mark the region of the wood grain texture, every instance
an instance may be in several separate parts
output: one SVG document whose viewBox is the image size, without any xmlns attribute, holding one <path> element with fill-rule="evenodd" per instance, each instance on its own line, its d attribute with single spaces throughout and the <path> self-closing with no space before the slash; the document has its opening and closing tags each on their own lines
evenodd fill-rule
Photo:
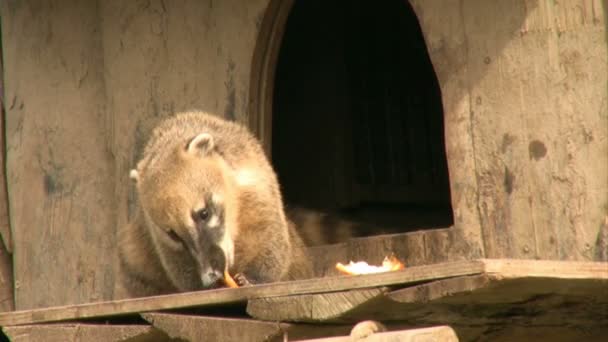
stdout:
<svg viewBox="0 0 608 342">
<path fill-rule="evenodd" d="M 418 16 L 441 87 L 445 112 L 446 140 L 456 231 L 461 238 L 480 248 L 486 257 L 495 258 L 505 257 L 574 260 L 602 260 L 604 245 L 596 241 L 607 212 L 608 192 L 608 95 L 606 87 L 608 76 L 608 50 L 606 46 L 606 5 L 599 0 L 571 0 L 556 2 L 521 1 L 516 4 L 506 3 L 496 4 L 481 0 L 456 2 L 443 0 L 423 1 L 413 0 L 412 4 Z"/>
<path fill-rule="evenodd" d="M 450 326 L 438 326 L 436 327 L 422 328 L 387 332 L 377 333 L 371 335 L 364 339 L 364 341 L 377 342 L 389 342 L 393 341 L 412 342 L 434 342 L 438 341 L 453 342 L 459 341 L 455 331 Z M 334 337 L 317 339 L 299 340 L 302 342 L 349 342 L 354 340 L 349 336 L 344 336 L 340 337 Z"/>
<path fill-rule="evenodd" d="M 253 317 L 263 320 L 277 321 L 316 322 L 331 321 L 335 321 L 345 313 L 359 306 L 383 295 L 388 292 L 388 288 L 375 288 L 306 295 L 269 298 L 249 299 L 247 306 L 247 313 Z"/>
<path fill-rule="evenodd" d="M 351 261 L 366 261 L 371 264 L 380 264 L 385 257 L 393 254 L 407 266 L 419 266 L 464 259 L 464 253 L 470 246 L 467 241 L 460 239 L 459 234 L 454 228 L 443 228 L 424 231 L 420 231 L 408 233 L 387 235 L 380 235 L 363 238 L 355 238 L 343 243 L 311 247 L 310 253 L 313 260 L 315 274 L 319 277 L 338 275 L 338 271 L 334 268 L 337 262 L 347 263 Z"/>
<path fill-rule="evenodd" d="M 608 312 L 601 313 L 608 305 L 608 263 L 517 260 L 482 260 L 484 267 L 483 274 L 442 279 L 389 292 L 380 288 L 363 290 L 287 296 L 276 298 L 249 300 L 248 313 L 255 318 L 266 320 L 278 320 L 282 318 L 294 321 L 354 322 L 367 319 L 384 320 L 403 320 L 413 324 L 438 324 L 448 322 L 458 324 L 502 324 L 505 315 L 514 310 L 522 310 L 524 320 L 533 317 L 534 305 L 538 305 L 544 316 L 544 321 L 550 324 L 551 320 L 566 322 L 571 318 L 585 325 L 593 325 L 594 320 L 601 322 L 608 319 Z M 577 314 L 570 313 L 577 310 Z"/>
<path fill-rule="evenodd" d="M 12 341 L 19 342 L 41 341 L 56 342 L 104 341 L 111 342 L 157 342 L 170 341 L 167 335 L 160 331 L 146 325 L 121 325 L 75 324 L 59 324 L 55 325 L 30 325 L 15 327 L 3 327 L 2 330 Z"/>
<path fill-rule="evenodd" d="M 99 1 L 99 11 L 104 23 L 102 35 L 108 115 L 108 131 L 109 141 L 115 160 L 111 174 L 116 183 L 113 188 L 113 197 L 116 201 L 116 226 L 124 226 L 133 215 L 136 202 L 134 186 L 128 176 L 141 156 L 145 144 L 153 127 L 163 119 L 179 111 L 196 109 L 245 124 L 249 122 L 247 111 L 251 60 L 258 32 L 258 22 L 263 15 L 267 0 L 250 1 L 245 3 L 233 0 L 217 2 L 209 1 L 164 2 L 159 0 L 141 3 L 118 1 Z"/>
<path fill-rule="evenodd" d="M 268 1 L 205 1 L 169 2 L 155 0 L 147 2 L 99 1 L 70 1 L 53 4 L 36 1 L 2 1 L 2 24 L 7 102 L 7 166 L 11 219 L 14 235 L 16 308 L 24 309 L 108 300 L 114 297 L 115 251 L 115 229 L 127 222 L 134 205 L 133 187 L 128 178 L 129 171 L 134 165 L 153 126 L 174 111 L 198 109 L 244 123 L 249 123 L 247 111 L 251 60 L 258 32 L 258 26 Z"/>
<path fill-rule="evenodd" d="M 484 265 L 482 261 L 461 261 L 425 266 L 413 267 L 400 271 L 371 275 L 331 277 L 323 279 L 312 279 L 252 286 L 234 289 L 220 289 L 160 296 L 84 304 L 29 310 L 0 314 L 0 326 L 68 320 L 73 319 L 136 313 L 154 311 L 173 308 L 181 308 L 240 302 L 244 302 L 250 299 L 280 297 L 291 295 L 346 291 L 383 286 L 414 283 L 449 277 L 478 274 L 483 271 Z"/>
<path fill-rule="evenodd" d="M 4 151 L 6 151 L 5 129 L 6 115 L 5 109 L 6 105 L 4 95 L 4 73 L 3 69 L 2 58 L 0 58 L 0 89 L 0 152 L 0 166 L 3 170 L 0 173 L 0 239 L 2 242 L 0 244 L 0 312 L 10 311 L 14 310 L 14 287 L 12 257 L 12 234 L 10 224 L 6 175 L 6 160 Z"/>
<path fill-rule="evenodd" d="M 165 332 L 173 338 L 190 341 L 215 341 L 219 342 L 242 341 L 250 341 L 254 342 L 261 341 L 282 341 L 286 338 L 291 341 L 299 339 L 307 339 L 319 337 L 335 336 L 347 334 L 350 330 L 351 326 L 321 325 L 302 325 L 277 322 L 267 322 L 250 319 L 184 315 L 157 313 L 148 313 L 141 316 L 155 327 Z"/>
<path fill-rule="evenodd" d="M 283 337 L 282 326 L 278 323 L 256 321 L 245 319 L 225 318 L 183 315 L 149 313 L 151 314 L 142 314 L 142 317 L 155 327 L 167 333 L 170 337 L 188 341 L 215 341 L 219 342 L 240 341 L 246 342 L 265 341 L 278 337 Z"/>
<path fill-rule="evenodd" d="M 7 106 L 6 126 L 7 174 L 11 226 L 13 230 L 13 256 L 16 309 L 22 309 L 111 299 L 114 277 L 111 265 L 114 243 L 114 204 L 111 162 L 113 157 L 109 148 L 103 68 L 102 47 L 99 33 L 101 29 L 96 2 L 65 1 L 54 4 L 36 1 L 4 1 L 2 5 L 2 26 Z"/>
</svg>

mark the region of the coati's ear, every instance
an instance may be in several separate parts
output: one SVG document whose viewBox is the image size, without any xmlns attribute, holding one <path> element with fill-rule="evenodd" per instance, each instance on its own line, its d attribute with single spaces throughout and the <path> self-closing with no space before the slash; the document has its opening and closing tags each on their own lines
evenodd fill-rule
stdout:
<svg viewBox="0 0 608 342">
<path fill-rule="evenodd" d="M 186 148 L 186 152 L 202 156 L 206 155 L 211 152 L 214 147 L 214 142 L 213 138 L 210 134 L 206 133 L 201 133 L 193 138 L 188 144 Z"/>
<path fill-rule="evenodd" d="M 137 170 L 135 169 L 131 169 L 129 175 L 130 179 L 131 179 L 135 182 L 137 182 L 139 178 L 139 174 Z"/>
</svg>

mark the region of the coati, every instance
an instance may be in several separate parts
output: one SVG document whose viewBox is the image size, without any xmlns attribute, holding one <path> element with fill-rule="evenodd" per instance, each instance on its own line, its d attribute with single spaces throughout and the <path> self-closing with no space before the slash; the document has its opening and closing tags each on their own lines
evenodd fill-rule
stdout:
<svg viewBox="0 0 608 342">
<path fill-rule="evenodd" d="M 242 126 L 202 112 L 187 112 L 177 114 L 159 124 L 153 131 L 140 160 L 130 175 L 135 181 L 138 204 L 134 220 L 118 231 L 120 271 L 119 297 L 136 297 L 197 290 L 214 287 L 223 276 L 223 270 L 228 269 L 231 274 L 240 274 L 252 284 L 311 277 L 313 272 L 300 238 L 292 224 L 287 223 L 277 178 L 259 143 L 248 130 Z"/>
</svg>

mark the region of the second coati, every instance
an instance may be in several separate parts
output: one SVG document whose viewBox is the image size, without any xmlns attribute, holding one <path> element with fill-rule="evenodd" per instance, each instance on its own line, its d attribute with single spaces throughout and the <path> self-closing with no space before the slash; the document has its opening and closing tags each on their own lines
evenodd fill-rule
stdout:
<svg viewBox="0 0 608 342">
<path fill-rule="evenodd" d="M 223 276 L 223 270 L 228 269 L 231 274 L 242 274 L 251 284 L 312 277 L 312 268 L 303 248 L 301 239 L 286 218 L 276 176 L 259 143 L 247 129 L 235 123 L 201 112 L 188 112 L 178 114 L 164 121 L 154 129 L 140 160 L 130 174 L 136 183 L 138 206 L 135 217 L 132 222 L 119 230 L 119 258 L 120 264 L 119 297 L 136 297 L 197 290 L 214 287 Z"/>
</svg>

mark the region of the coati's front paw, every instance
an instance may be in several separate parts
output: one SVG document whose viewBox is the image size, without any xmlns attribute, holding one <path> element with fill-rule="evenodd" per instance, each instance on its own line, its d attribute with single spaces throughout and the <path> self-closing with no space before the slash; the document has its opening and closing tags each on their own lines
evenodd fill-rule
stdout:
<svg viewBox="0 0 608 342">
<path fill-rule="evenodd" d="M 242 273 L 237 273 L 236 275 L 235 273 L 234 279 L 237 284 L 239 287 L 250 286 L 252 285 L 245 275 Z"/>
</svg>

